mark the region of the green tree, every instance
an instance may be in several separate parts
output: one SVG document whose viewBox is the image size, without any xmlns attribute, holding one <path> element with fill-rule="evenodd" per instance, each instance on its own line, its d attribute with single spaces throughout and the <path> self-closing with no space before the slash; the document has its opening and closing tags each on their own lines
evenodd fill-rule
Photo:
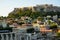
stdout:
<svg viewBox="0 0 60 40">
<path fill-rule="evenodd" d="M 50 30 L 51 28 L 54 32 L 57 31 L 58 25 L 58 24 L 54 22 L 50 24 Z"/>
</svg>

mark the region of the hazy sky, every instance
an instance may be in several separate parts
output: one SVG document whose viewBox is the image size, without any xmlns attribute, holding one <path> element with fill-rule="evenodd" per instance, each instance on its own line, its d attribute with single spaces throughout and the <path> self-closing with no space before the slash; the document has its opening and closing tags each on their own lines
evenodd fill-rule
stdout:
<svg viewBox="0 0 60 40">
<path fill-rule="evenodd" d="M 37 4 L 41 5 L 42 4 L 51 4 L 55 5 L 60 6 L 60 0 L 0 0 L 0 16 L 7 16 L 9 12 L 10 12 L 16 7 L 21 7 L 28 6 L 32 6 Z"/>
</svg>

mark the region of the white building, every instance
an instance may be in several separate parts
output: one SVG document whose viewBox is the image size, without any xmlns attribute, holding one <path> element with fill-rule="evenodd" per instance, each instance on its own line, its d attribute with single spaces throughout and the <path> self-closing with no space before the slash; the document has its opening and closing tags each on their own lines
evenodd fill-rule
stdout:
<svg viewBox="0 0 60 40">
<path fill-rule="evenodd" d="M 56 14 L 54 17 L 53 15 L 53 20 L 56 21 L 57 21 L 58 17 Z"/>
</svg>

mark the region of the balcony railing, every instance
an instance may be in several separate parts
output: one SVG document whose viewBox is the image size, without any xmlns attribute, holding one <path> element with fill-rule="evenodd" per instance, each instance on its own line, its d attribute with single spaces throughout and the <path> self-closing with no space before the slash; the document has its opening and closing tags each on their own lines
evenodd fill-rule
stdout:
<svg viewBox="0 0 60 40">
<path fill-rule="evenodd" d="M 53 40 L 58 40 L 56 36 L 56 38 L 47 36 L 42 36 L 39 34 L 33 35 L 26 33 L 17 33 L 13 32 L 11 33 L 0 33 L 0 40 L 51 40 L 55 39 Z M 59 38 L 59 40 L 60 40 L 60 39 Z"/>
</svg>

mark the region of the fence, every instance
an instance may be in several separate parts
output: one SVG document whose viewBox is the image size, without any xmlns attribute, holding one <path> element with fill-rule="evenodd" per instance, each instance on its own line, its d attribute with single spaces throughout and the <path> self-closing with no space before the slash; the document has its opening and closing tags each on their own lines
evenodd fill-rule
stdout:
<svg viewBox="0 0 60 40">
<path fill-rule="evenodd" d="M 33 35 L 25 33 L 17 33 L 11 32 L 13 33 L 0 33 L 0 40 L 60 40 L 60 39 L 55 38 L 53 37 L 41 36 L 40 34 L 38 35 L 39 34 Z M 39 36 L 39 37 L 38 38 L 38 36 Z"/>
<path fill-rule="evenodd" d="M 31 36 L 27 34 L 20 33 L 16 33 L 12 32 L 14 33 L 0 33 L 0 40 L 31 40 Z"/>
</svg>

